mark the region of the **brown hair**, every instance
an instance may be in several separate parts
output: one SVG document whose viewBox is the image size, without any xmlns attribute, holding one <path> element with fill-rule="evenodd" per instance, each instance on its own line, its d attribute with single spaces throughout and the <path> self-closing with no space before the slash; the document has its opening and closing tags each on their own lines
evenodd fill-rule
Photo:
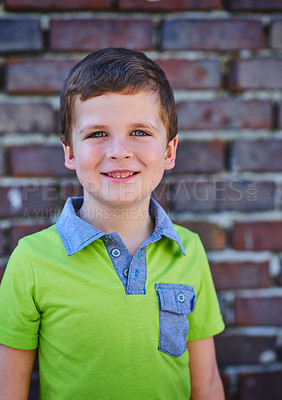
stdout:
<svg viewBox="0 0 282 400">
<path fill-rule="evenodd" d="M 110 92 L 119 92 L 125 94 L 134 94 L 144 90 L 156 92 L 159 96 L 160 102 L 160 116 L 167 129 L 168 135 L 168 141 L 172 140 L 177 134 L 177 118 L 173 93 L 169 83 L 162 69 L 154 62 L 143 53 L 123 48 L 104 48 L 90 54 L 73 67 L 62 88 L 60 100 L 60 115 L 62 139 L 66 144 L 71 144 L 71 136 L 72 126 L 74 119 L 74 112 L 75 100 L 78 95 L 81 101 Z"/>
</svg>

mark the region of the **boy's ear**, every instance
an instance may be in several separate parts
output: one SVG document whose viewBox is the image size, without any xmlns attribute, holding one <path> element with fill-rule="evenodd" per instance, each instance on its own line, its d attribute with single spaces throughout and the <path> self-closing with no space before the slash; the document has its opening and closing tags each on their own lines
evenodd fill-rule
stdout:
<svg viewBox="0 0 282 400">
<path fill-rule="evenodd" d="M 168 144 L 166 149 L 165 158 L 165 170 L 169 170 L 173 168 L 175 165 L 176 152 L 178 143 L 178 133 Z"/>
<path fill-rule="evenodd" d="M 62 141 L 63 150 L 64 150 L 65 161 L 64 165 L 69 169 L 71 170 L 75 170 L 76 169 L 75 162 L 75 158 L 73 150 L 73 148 Z"/>
</svg>

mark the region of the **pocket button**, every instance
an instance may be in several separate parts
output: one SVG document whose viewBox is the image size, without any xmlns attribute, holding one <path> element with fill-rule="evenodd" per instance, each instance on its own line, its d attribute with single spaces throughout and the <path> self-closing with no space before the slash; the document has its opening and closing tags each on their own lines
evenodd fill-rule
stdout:
<svg viewBox="0 0 282 400">
<path fill-rule="evenodd" d="M 182 303 L 185 301 L 185 297 L 183 293 L 179 293 L 178 296 L 178 300 L 181 304 Z"/>
</svg>

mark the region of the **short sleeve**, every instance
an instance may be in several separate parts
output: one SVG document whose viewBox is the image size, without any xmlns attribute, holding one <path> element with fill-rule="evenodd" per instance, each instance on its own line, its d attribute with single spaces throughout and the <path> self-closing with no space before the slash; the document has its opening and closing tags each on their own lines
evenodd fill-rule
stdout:
<svg viewBox="0 0 282 400">
<path fill-rule="evenodd" d="M 200 239 L 197 234 L 195 250 L 197 255 L 195 259 L 197 264 L 196 267 L 200 281 L 196 294 L 197 296 L 195 309 L 193 313 L 189 314 L 188 318 L 189 322 L 189 331 L 187 339 L 189 341 L 202 339 L 213 336 L 223 331 L 225 327 L 221 313 L 216 292 L 213 281 L 210 268 L 205 251 Z"/>
<path fill-rule="evenodd" d="M 31 350 L 37 348 L 38 342 L 38 332 L 40 321 L 40 313 L 35 301 L 35 281 L 31 262 L 22 240 L 12 254 L 5 271 L 0 288 L 0 343 L 9 347 L 27 350 Z"/>
</svg>

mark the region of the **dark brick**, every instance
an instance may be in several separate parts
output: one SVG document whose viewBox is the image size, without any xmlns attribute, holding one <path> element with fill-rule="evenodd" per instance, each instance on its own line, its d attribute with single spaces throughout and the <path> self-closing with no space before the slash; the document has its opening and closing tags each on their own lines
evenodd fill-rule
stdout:
<svg viewBox="0 0 282 400">
<path fill-rule="evenodd" d="M 13 176 L 22 177 L 31 176 L 29 177 L 41 176 L 45 177 L 50 176 L 59 176 L 74 175 L 74 172 L 68 169 L 64 165 L 64 154 L 61 146 L 51 145 L 31 145 L 27 146 L 13 146 L 9 149 L 8 154 L 10 169 Z"/>
<path fill-rule="evenodd" d="M 231 400 L 230 394 L 231 388 L 231 381 L 230 376 L 225 373 L 221 372 L 220 371 L 220 376 L 222 381 L 225 395 L 225 400 Z"/>
<path fill-rule="evenodd" d="M 273 21 L 271 25 L 270 38 L 270 43 L 271 47 L 277 49 L 281 49 L 282 47 L 282 18 L 281 20 L 277 20 Z"/>
<path fill-rule="evenodd" d="M 110 9 L 111 7 L 112 0 L 70 0 L 40 0 L 42 1 L 34 0 L 5 0 L 5 5 L 6 9 L 17 10 L 42 10 L 46 11 L 61 10 L 89 10 Z"/>
<path fill-rule="evenodd" d="M 229 80 L 228 85 L 231 90 L 256 89 L 282 89 L 282 59 L 274 58 L 264 58 L 260 59 L 235 60 L 230 63 Z"/>
<path fill-rule="evenodd" d="M 270 287 L 271 283 L 269 272 L 269 262 L 247 262 L 236 261 L 234 262 L 210 262 L 212 274 L 214 279 L 215 285 L 217 290 L 230 290 L 234 289 L 255 288 L 265 288 Z"/>
<path fill-rule="evenodd" d="M 282 140 L 274 140 L 242 141 L 235 142 L 232 148 L 232 165 L 234 170 L 245 171 L 282 171 Z"/>
<path fill-rule="evenodd" d="M 266 100 L 234 100 L 229 98 L 227 99 L 190 101 L 182 101 L 177 104 L 177 109 L 179 120 L 179 130 L 192 129 L 249 129 L 271 129 L 273 124 L 272 119 L 272 105 L 270 101 Z"/>
<path fill-rule="evenodd" d="M 38 102 L 33 104 L 29 103 L 14 104 L 10 103 L 0 104 L 0 133 L 10 133 L 14 132 L 29 133 L 35 132 L 50 133 L 54 131 L 54 114 L 51 105 L 44 103 L 40 103 Z"/>
<path fill-rule="evenodd" d="M 37 19 L 28 19 L 22 17 L 21 19 L 5 18 L 0 19 L 0 53 L 10 52 L 25 51 L 38 51 L 43 49 L 43 44 L 41 34 L 40 21 Z"/>
<path fill-rule="evenodd" d="M 228 335 L 227 333 L 215 336 L 215 344 L 216 348 L 217 360 L 220 366 L 246 364 L 255 364 L 259 363 L 260 355 L 265 351 L 275 351 L 276 337 L 274 336 L 256 336 L 236 335 L 229 333 Z"/>
<path fill-rule="evenodd" d="M 12 59 L 7 64 L 7 82 L 6 84 L 8 93 L 15 94 L 56 94 L 60 92 L 64 82 L 70 70 L 78 60 L 63 60 L 29 59 Z"/>
<path fill-rule="evenodd" d="M 239 395 L 238 400 L 281 400 L 281 391 L 282 371 L 277 371 L 273 371 L 257 372 L 248 372 L 240 373 L 238 377 L 239 379 Z"/>
<path fill-rule="evenodd" d="M 169 81 L 173 88 L 178 89 L 216 89 L 221 87 L 221 80 L 220 65 L 218 60 L 197 60 L 173 59 L 158 60 L 157 62 L 165 72 Z"/>
<path fill-rule="evenodd" d="M 52 182 L 41 184 L 38 181 L 24 185 L 18 186 L 0 186 L 0 193 L 1 202 L 0 213 L 0 217 L 22 217 L 27 218 L 32 216 L 40 218 L 49 217 L 57 213 L 57 192 L 56 185 Z"/>
<path fill-rule="evenodd" d="M 177 0 L 179 1 L 171 0 L 154 1 L 142 0 L 118 0 L 119 9 L 124 10 L 148 10 L 150 11 L 155 10 L 159 11 L 188 10 L 205 10 L 218 9 L 222 6 L 220 0 Z"/>
<path fill-rule="evenodd" d="M 15 248 L 18 243 L 19 240 L 23 237 L 34 233 L 44 229 L 51 225 L 47 223 L 31 224 L 26 225 L 28 224 L 20 223 L 22 224 L 16 224 L 11 227 L 11 229 L 10 236 L 11 234 L 10 251 L 11 251 Z"/>
<path fill-rule="evenodd" d="M 230 50 L 253 49 L 258 49 L 263 47 L 263 29 L 260 21 L 250 20 L 196 20 L 174 19 L 164 21 L 162 28 L 161 47 L 165 50 L 216 50 L 221 51 Z"/>
<path fill-rule="evenodd" d="M 226 234 L 224 230 L 220 227 L 214 224 L 202 221 L 193 221 L 185 220 L 176 222 L 180 225 L 185 227 L 199 235 L 203 243 L 204 247 L 206 251 L 219 250 L 225 249 L 226 241 Z"/>
<path fill-rule="evenodd" d="M 226 210 L 239 211 L 270 210 L 274 208 L 274 199 L 275 185 L 271 182 L 259 182 L 255 188 L 256 192 L 250 194 L 250 190 L 253 190 L 253 183 L 246 180 L 209 180 L 201 178 L 193 181 L 182 180 L 172 185 L 172 206 L 174 211 L 228 211 Z"/>
<path fill-rule="evenodd" d="M 211 141 L 186 141 L 180 143 L 177 151 L 176 164 L 172 172 L 177 174 L 180 173 L 201 173 L 208 172 L 206 173 L 218 172 L 224 169 L 225 165 L 225 152 L 224 143 L 217 140 Z"/>
<path fill-rule="evenodd" d="M 5 167 L 5 155 L 4 148 L 0 147 L 0 176 L 4 175 L 5 173 L 6 168 Z"/>
<path fill-rule="evenodd" d="M 168 210 L 169 192 L 169 188 L 167 183 L 161 182 L 153 192 L 152 195 L 167 212 Z"/>
<path fill-rule="evenodd" d="M 239 222 L 235 223 L 233 231 L 232 240 L 232 244 L 235 249 L 240 250 L 251 250 L 260 251 L 264 250 L 275 251 L 282 251 L 282 222 L 278 221 L 255 221 L 253 222 Z"/>
<path fill-rule="evenodd" d="M 235 324 L 241 326 L 281 326 L 282 322 L 282 296 L 265 296 L 257 297 L 256 298 L 254 294 L 253 297 L 248 297 L 238 296 L 235 300 Z"/>
<path fill-rule="evenodd" d="M 67 198 L 72 197 L 79 197 L 83 195 L 83 190 L 81 185 L 77 179 L 76 180 L 70 181 L 64 181 L 61 183 L 59 196 L 60 198 L 60 207 L 62 207 L 67 199 Z"/>
<path fill-rule="evenodd" d="M 0 283 L 1 283 L 5 270 L 6 265 L 2 265 L 3 261 L 2 263 L 2 259 L 0 262 Z"/>
<path fill-rule="evenodd" d="M 281 0 L 227 0 L 227 5 L 230 10 L 238 11 L 240 10 L 261 11 L 265 11 L 282 10 L 282 5 Z"/>
<path fill-rule="evenodd" d="M 132 18 L 128 19 L 121 19 L 65 19 L 52 19 L 50 27 L 50 44 L 51 50 L 60 51 L 62 50 L 67 51 L 92 51 L 96 49 L 109 46 L 116 47 L 125 47 L 142 50 L 151 49 L 153 45 L 153 23 L 151 19 L 136 19 Z"/>
<path fill-rule="evenodd" d="M 0 227 L 0 256 L 4 256 L 3 255 L 5 251 L 5 233 L 6 233 L 2 227 Z"/>
</svg>

